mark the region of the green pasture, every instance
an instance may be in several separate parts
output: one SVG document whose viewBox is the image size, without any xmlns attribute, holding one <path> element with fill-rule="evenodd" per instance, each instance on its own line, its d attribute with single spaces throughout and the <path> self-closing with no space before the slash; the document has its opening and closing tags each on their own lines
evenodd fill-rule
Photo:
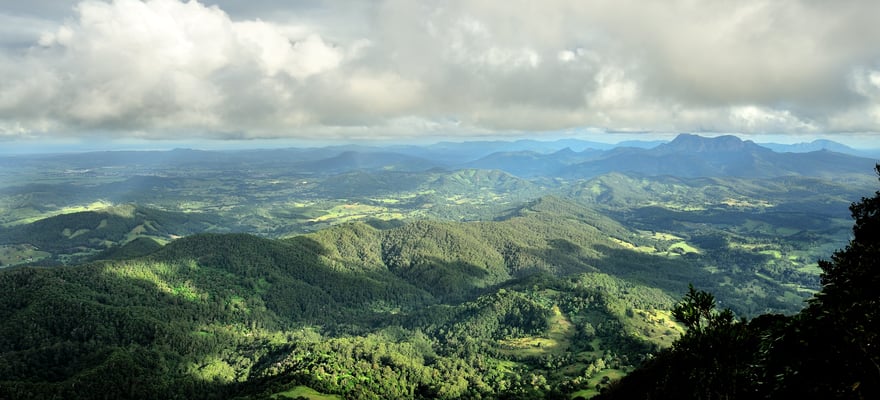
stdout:
<svg viewBox="0 0 880 400">
<path fill-rule="evenodd" d="M 307 386 L 297 386 L 287 391 L 281 392 L 271 395 L 272 399 L 286 398 L 295 399 L 303 397 L 310 400 L 341 400 L 342 396 L 321 393 Z"/>
</svg>

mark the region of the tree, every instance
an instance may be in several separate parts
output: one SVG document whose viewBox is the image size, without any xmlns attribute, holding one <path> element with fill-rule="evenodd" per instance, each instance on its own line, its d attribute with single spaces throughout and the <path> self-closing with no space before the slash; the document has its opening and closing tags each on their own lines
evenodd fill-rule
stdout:
<svg viewBox="0 0 880 400">
<path fill-rule="evenodd" d="M 776 377 L 779 394 L 785 396 L 819 398 L 880 398 L 880 295 L 880 208 L 880 190 L 873 197 L 863 198 L 849 207 L 854 221 L 853 238 L 845 249 L 836 251 L 829 260 L 820 260 L 822 289 L 810 300 L 810 304 L 792 323 L 781 338 L 771 348 L 769 359 L 770 370 L 767 375 Z M 874 169 L 880 177 L 880 163 Z"/>
<path fill-rule="evenodd" d="M 685 325 L 689 332 L 700 333 L 708 329 L 731 324 L 733 321 L 733 314 L 730 309 L 726 309 L 720 312 L 716 311 L 716 302 L 714 296 L 710 293 L 700 290 L 696 290 L 692 284 L 689 284 L 689 291 L 684 297 L 673 309 L 672 314 L 675 319 Z"/>
<path fill-rule="evenodd" d="M 669 350 L 664 351 L 598 398 L 607 399 L 647 398 L 658 399 L 692 398 L 697 399 L 757 398 L 778 399 L 880 399 L 880 286 L 880 190 L 873 197 L 861 199 L 850 207 L 854 220 L 853 237 L 847 247 L 834 253 L 830 260 L 820 260 L 822 289 L 810 300 L 807 308 L 795 316 L 762 315 L 747 323 L 735 323 L 730 311 L 714 312 L 715 300 L 711 294 L 690 288 L 681 302 L 675 306 L 673 315 L 690 329 Z M 880 163 L 874 168 L 880 177 Z"/>
</svg>

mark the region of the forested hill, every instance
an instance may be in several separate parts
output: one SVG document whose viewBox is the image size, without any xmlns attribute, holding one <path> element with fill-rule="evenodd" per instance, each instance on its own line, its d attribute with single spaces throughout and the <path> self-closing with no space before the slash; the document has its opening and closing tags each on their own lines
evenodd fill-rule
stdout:
<svg viewBox="0 0 880 400">
<path fill-rule="evenodd" d="M 875 160 L 826 150 L 815 151 L 807 153 L 778 153 L 768 148 L 729 135 L 709 138 L 688 134 L 681 134 L 672 141 L 649 149 L 631 148 L 619 148 L 611 150 L 593 159 L 571 165 L 558 173 L 563 176 L 594 176 L 612 172 L 632 172 L 647 175 L 670 175 L 680 177 L 717 177 L 724 176 L 758 178 L 786 176 L 814 176 L 833 177 L 868 170 Z"/>
<path fill-rule="evenodd" d="M 596 150 L 577 142 L 466 144 L 377 148 L 363 146 L 221 152 L 117 152 L 0 157 L 0 398 L 572 398 L 604 394 L 617 398 L 827 397 L 873 397 L 875 376 L 859 373 L 876 367 L 876 287 L 873 224 L 876 198 L 856 207 L 856 243 L 826 264 L 815 261 L 847 243 L 850 233 L 845 206 L 875 186 L 864 165 L 872 160 L 832 152 L 780 153 L 734 137 L 704 138 L 683 134 L 670 143 Z M 674 301 L 684 293 L 701 301 L 685 311 Z M 638 365 L 646 366 L 614 389 L 608 387 Z M 712 311 L 709 292 L 730 312 Z M 822 269 L 823 289 L 803 312 L 804 300 L 818 291 Z M 822 391 L 811 390 L 810 382 L 823 382 Z M 844 359 L 844 370 L 828 362 Z"/>
<path fill-rule="evenodd" d="M 681 329 L 670 320 L 669 311 L 683 274 L 699 274 L 697 267 L 632 255 L 608 236 L 632 235 L 615 222 L 567 201 L 548 197 L 515 211 L 501 221 L 465 223 L 420 221 L 382 230 L 359 221 L 280 241 L 243 234 L 200 234 L 178 239 L 145 256 L 54 268 L 25 267 L 0 270 L 0 398 L 173 398 L 264 397 L 317 390 L 353 398 L 551 397 L 589 388 L 621 374 L 650 354 L 672 343 Z M 150 245 L 136 244 L 137 251 L 149 251 Z"/>
<path fill-rule="evenodd" d="M 54 268 L 24 267 L 0 270 L 0 398 L 191 398 L 296 396 L 317 391 L 351 398 L 564 397 L 592 394 L 675 340 L 681 331 L 669 312 L 689 281 L 716 292 L 741 314 L 748 306 L 787 312 L 777 299 L 793 290 L 770 280 L 751 281 L 748 289 L 779 294 L 757 299 L 725 283 L 743 272 L 708 270 L 694 250 L 658 251 L 667 238 L 631 230 L 593 208 L 551 196 L 509 210 L 495 221 L 461 222 L 419 220 L 394 224 L 347 222 L 314 233 L 272 240 L 246 234 L 195 234 L 164 245 L 145 237 L 104 253 L 88 264 Z"/>
<path fill-rule="evenodd" d="M 40 260 L 42 265 L 64 263 L 73 263 L 89 258 L 109 256 L 106 254 L 100 254 L 103 250 L 129 242 L 137 238 L 151 238 L 164 243 L 176 237 L 214 230 L 212 218 L 196 214 L 165 211 L 127 204 L 91 211 L 82 211 L 62 214 L 38 220 L 30 223 L 5 227 L 0 226 L 0 243 L 6 244 L 35 246 L 45 253 L 46 260 Z M 138 241 L 141 245 L 146 242 Z"/>
<path fill-rule="evenodd" d="M 766 314 L 749 320 L 737 321 L 729 310 L 717 311 L 714 297 L 708 292 L 691 288 L 688 294 L 673 310 L 673 315 L 688 327 L 687 333 L 670 348 L 610 388 L 600 399 L 723 399 L 727 398 L 804 399 L 880 399 L 880 349 L 877 345 L 880 338 L 880 251 L 880 190 L 871 197 L 863 198 L 850 207 L 854 222 L 852 239 L 846 248 L 834 252 L 829 261 L 820 261 L 822 287 L 804 310 L 793 316 Z M 880 175 L 880 164 L 875 171 Z"/>
</svg>

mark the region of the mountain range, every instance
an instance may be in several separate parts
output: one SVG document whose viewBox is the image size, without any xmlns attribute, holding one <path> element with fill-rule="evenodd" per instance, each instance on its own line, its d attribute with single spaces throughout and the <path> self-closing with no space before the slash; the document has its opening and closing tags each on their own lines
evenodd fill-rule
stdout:
<svg viewBox="0 0 880 400">
<path fill-rule="evenodd" d="M 107 152 L 76 154 L 0 157 L 0 164 L 16 165 L 61 164 L 84 169 L 140 166 L 147 171 L 158 167 L 205 168 L 220 170 L 241 171 L 283 167 L 300 173 L 327 174 L 358 170 L 426 171 L 433 169 L 454 170 L 464 168 L 497 169 L 522 177 L 553 177 L 588 178 L 610 172 L 628 172 L 650 176 L 667 175 L 690 177 L 729 176 L 755 178 L 796 175 L 829 177 L 844 174 L 862 174 L 871 168 L 876 160 L 868 154 L 828 140 L 796 145 L 758 144 L 729 135 L 710 138 L 682 133 L 670 142 L 635 142 L 620 146 L 571 139 L 548 142 L 525 140 L 510 142 L 445 142 L 424 146 L 339 146 L 320 148 L 298 148 L 271 150 L 209 151 L 178 149 L 172 151 L 124 152 Z"/>
<path fill-rule="evenodd" d="M 599 158 L 572 165 L 559 173 L 565 176 L 594 176 L 612 172 L 631 172 L 650 176 L 665 175 L 692 177 L 732 176 L 736 177 L 759 178 L 779 176 L 819 176 L 828 177 L 868 170 L 876 160 L 823 150 L 804 153 L 778 153 L 749 141 L 744 141 L 734 136 L 725 136 L 706 138 L 694 135 L 682 134 L 672 141 L 649 149 L 619 148 L 606 152 Z"/>
<path fill-rule="evenodd" d="M 784 350 L 764 351 L 780 343 L 797 347 L 828 341 L 799 336 L 812 317 L 793 316 L 815 292 L 843 286 L 823 285 L 829 264 L 818 260 L 845 246 L 852 232 L 846 207 L 876 186 L 869 173 L 876 160 L 842 152 L 831 144 L 783 151 L 731 136 L 708 138 L 683 133 L 670 142 L 608 146 L 578 140 L 456 143 L 421 146 L 349 146 L 230 151 L 173 150 L 0 157 L 0 319 L 0 398 L 575 398 L 618 393 L 613 382 L 642 364 L 650 369 L 631 378 L 667 383 L 627 386 L 670 393 L 700 393 L 700 384 L 686 384 L 694 375 L 723 393 L 727 381 L 716 365 L 738 365 L 744 390 L 775 392 L 774 379 L 789 370 Z M 712 292 L 728 311 L 682 320 L 676 297 L 708 298 L 687 284 Z M 842 321 L 857 322 L 865 313 L 843 304 L 819 316 L 851 315 Z M 870 393 L 870 382 L 856 380 L 839 387 Z M 813 377 L 786 379 L 795 394 Z M 697 369 L 697 376 L 677 366 L 720 361 Z M 705 342 L 698 333 L 704 322 L 716 332 Z M 778 363 L 773 376 L 760 374 L 768 359 Z M 846 339 L 837 348 L 858 355 Z M 749 359 L 736 359 L 738 348 L 746 349 Z M 767 313 L 746 325 L 735 321 Z"/>
</svg>

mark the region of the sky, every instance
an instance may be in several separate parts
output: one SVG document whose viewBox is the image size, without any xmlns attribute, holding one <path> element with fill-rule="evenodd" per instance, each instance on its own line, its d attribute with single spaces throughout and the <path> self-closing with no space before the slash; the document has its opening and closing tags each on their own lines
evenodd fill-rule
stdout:
<svg viewBox="0 0 880 400">
<path fill-rule="evenodd" d="M 259 0 L 84 0 L 0 0 L 0 147 L 134 144 L 221 143 L 280 143 L 374 141 L 419 142 L 451 140 L 577 137 L 603 141 L 668 138 L 682 131 L 707 135 L 733 134 L 758 140 L 795 143 L 823 137 L 861 147 L 880 147 L 880 30 L 878 1 L 753 0 L 583 1 Z"/>
</svg>

